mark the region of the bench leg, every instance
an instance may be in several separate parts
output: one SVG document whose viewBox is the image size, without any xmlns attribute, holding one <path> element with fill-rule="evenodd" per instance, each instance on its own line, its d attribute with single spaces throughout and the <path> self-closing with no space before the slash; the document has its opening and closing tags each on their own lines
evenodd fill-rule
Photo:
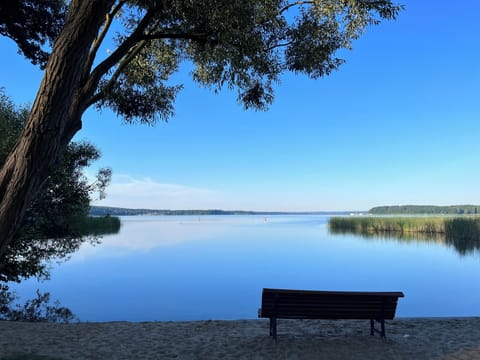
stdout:
<svg viewBox="0 0 480 360">
<path fill-rule="evenodd" d="M 382 319 L 380 320 L 381 324 L 381 337 L 385 338 L 386 337 L 385 330 L 385 323 L 384 319 Z"/>
<path fill-rule="evenodd" d="M 275 341 L 277 338 L 277 319 L 276 317 L 272 317 L 271 319 L 270 317 L 270 336 L 272 336 Z"/>
<path fill-rule="evenodd" d="M 386 336 L 385 327 L 385 323 L 384 319 L 377 320 L 371 319 L 370 320 L 370 334 L 373 336 L 376 331 L 381 337 L 385 338 Z M 379 322 L 381 326 L 381 330 L 379 330 L 375 329 L 374 323 L 375 321 Z"/>
</svg>

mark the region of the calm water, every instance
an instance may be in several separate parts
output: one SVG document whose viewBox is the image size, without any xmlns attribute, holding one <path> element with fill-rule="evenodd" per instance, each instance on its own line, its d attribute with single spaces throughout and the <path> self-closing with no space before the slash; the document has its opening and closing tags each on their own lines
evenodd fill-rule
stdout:
<svg viewBox="0 0 480 360">
<path fill-rule="evenodd" d="M 330 235 L 327 229 L 328 216 L 295 216 L 214 216 L 188 217 L 122 217 L 122 230 L 117 235 L 105 236 L 101 245 L 95 246 L 86 245 L 67 262 L 53 267 L 51 280 L 40 284 L 34 281 L 26 281 L 17 289 L 23 297 L 33 297 L 37 288 L 51 293 L 53 299 L 59 299 L 62 305 L 69 307 L 83 321 L 102 321 L 123 320 L 134 321 L 256 318 L 263 287 L 300 289 L 378 291 L 403 291 L 406 297 L 399 300 L 397 315 L 401 317 L 420 316 L 480 316 L 480 256 L 477 252 L 461 256 L 453 247 L 437 242 L 427 242 L 420 240 L 400 241 L 385 238 L 367 239 L 353 235 Z"/>
</svg>

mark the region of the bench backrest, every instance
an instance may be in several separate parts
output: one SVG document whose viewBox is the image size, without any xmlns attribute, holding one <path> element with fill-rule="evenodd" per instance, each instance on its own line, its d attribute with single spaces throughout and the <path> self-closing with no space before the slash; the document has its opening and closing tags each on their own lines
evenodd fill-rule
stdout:
<svg viewBox="0 0 480 360">
<path fill-rule="evenodd" d="M 259 317 L 270 318 L 270 317 L 304 319 L 393 319 L 395 314 L 398 298 L 405 295 L 401 292 L 344 292 L 322 291 L 290 290 L 280 289 L 263 289 L 262 296 L 262 307 L 259 312 Z"/>
</svg>

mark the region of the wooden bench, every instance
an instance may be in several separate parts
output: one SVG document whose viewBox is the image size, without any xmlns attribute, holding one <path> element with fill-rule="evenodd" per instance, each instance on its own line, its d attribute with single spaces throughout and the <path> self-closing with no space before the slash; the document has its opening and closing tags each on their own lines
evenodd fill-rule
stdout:
<svg viewBox="0 0 480 360">
<path fill-rule="evenodd" d="M 262 304 L 257 317 L 270 319 L 270 336 L 277 339 L 277 319 L 365 319 L 370 320 L 370 331 L 373 336 L 375 331 L 385 338 L 385 320 L 390 320 L 394 318 L 398 298 L 405 295 L 401 292 L 357 292 L 317 291 L 274 289 L 264 288 L 262 294 Z M 375 322 L 380 322 L 381 330 L 375 329 Z"/>
</svg>

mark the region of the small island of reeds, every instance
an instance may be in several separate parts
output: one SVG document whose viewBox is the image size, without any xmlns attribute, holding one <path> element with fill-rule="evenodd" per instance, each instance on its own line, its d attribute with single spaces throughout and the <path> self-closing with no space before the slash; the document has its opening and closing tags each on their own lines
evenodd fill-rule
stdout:
<svg viewBox="0 0 480 360">
<path fill-rule="evenodd" d="M 402 216 L 392 217 L 375 217 L 371 216 L 359 217 L 331 217 L 327 225 L 331 234 L 353 234 L 360 235 L 366 238 L 388 238 L 400 241 L 406 241 L 439 242 L 452 247 L 461 255 L 465 255 L 480 252 L 480 216 L 467 216 L 447 217 L 435 216 L 427 217 L 423 216 L 413 217 Z"/>
<path fill-rule="evenodd" d="M 328 225 L 330 233 L 335 234 L 345 234 L 349 233 L 361 235 L 367 238 L 379 237 L 388 238 L 392 238 L 401 241 L 409 241 L 413 240 L 424 241 L 434 241 L 443 243 L 449 246 L 453 246 L 459 254 L 464 255 L 474 252 L 480 251 L 480 216 L 444 217 L 439 216 L 425 217 L 409 217 L 405 216 L 391 217 L 370 217 L 334 217 L 330 218 Z"/>
<path fill-rule="evenodd" d="M 332 217 L 329 221 L 329 230 L 334 233 L 350 232 L 360 234 L 375 234 L 388 233 L 401 235 L 414 234 L 437 234 L 444 235 L 448 238 L 459 238 L 480 240 L 480 217 L 476 216 L 452 217 L 372 217 Z"/>
</svg>

